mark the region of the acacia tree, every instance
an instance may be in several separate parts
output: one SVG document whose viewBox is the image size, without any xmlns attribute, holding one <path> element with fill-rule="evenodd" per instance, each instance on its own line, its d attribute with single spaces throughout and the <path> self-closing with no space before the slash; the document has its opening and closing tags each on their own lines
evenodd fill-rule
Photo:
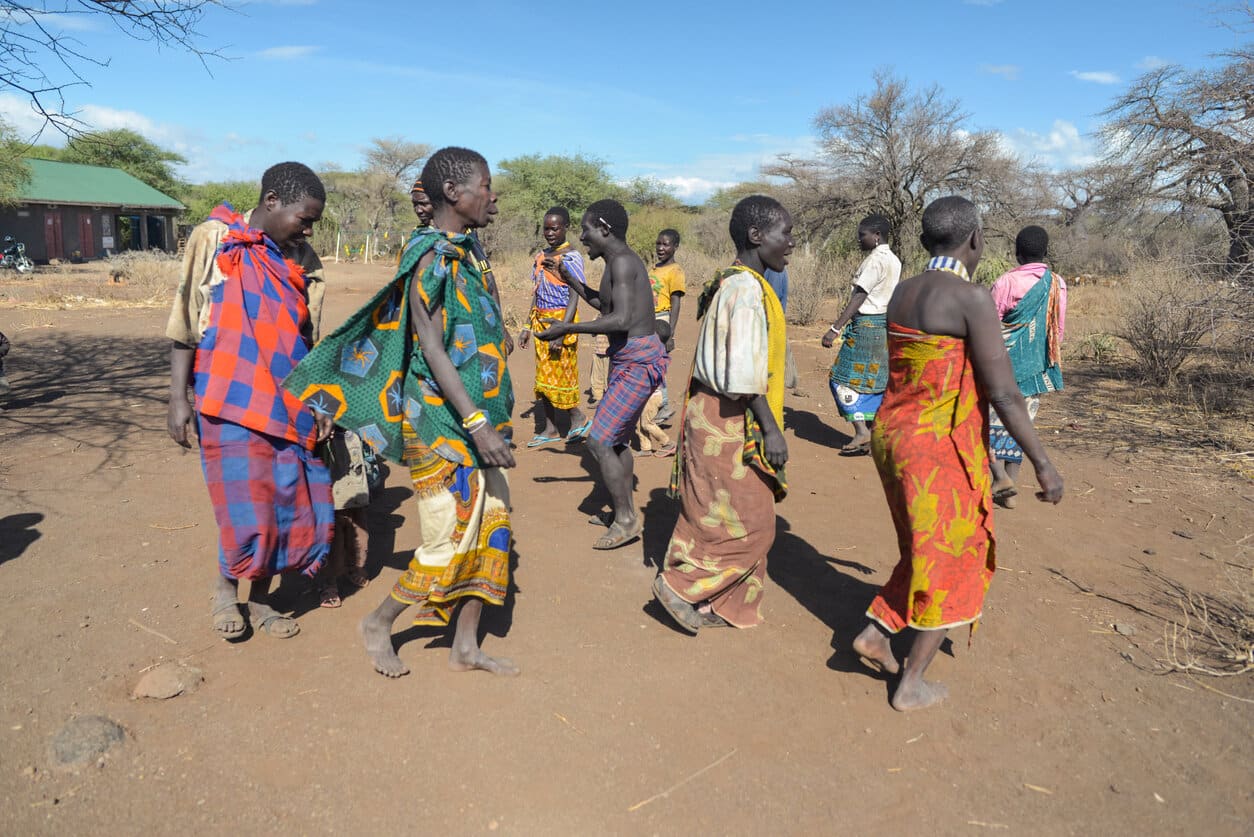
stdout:
<svg viewBox="0 0 1254 837">
<path fill-rule="evenodd" d="M 172 166 L 188 162 L 182 155 L 157 145 L 133 130 L 126 128 L 86 133 L 72 136 L 58 156 L 61 161 L 119 168 L 165 194 L 172 196 L 179 194 L 183 188 Z"/>
<path fill-rule="evenodd" d="M 223 6 L 222 0 L 0 0 L 0 90 L 8 90 L 28 100 L 35 114 L 69 136 L 83 130 L 82 122 L 66 111 L 64 91 L 73 86 L 88 85 L 91 71 L 110 62 L 64 26 L 73 17 L 103 18 L 128 37 L 190 52 L 202 61 L 218 53 L 201 47 L 198 27 L 208 7 Z"/>
<path fill-rule="evenodd" d="M 10 205 L 15 202 L 22 188 L 30 180 L 30 170 L 23 158 L 23 146 L 16 138 L 10 126 L 0 119 L 0 206 Z"/>
<path fill-rule="evenodd" d="M 1104 113 L 1110 119 L 1101 131 L 1109 149 L 1108 163 L 1121 173 L 1117 191 L 1127 201 L 1143 206 L 1170 202 L 1182 208 L 1202 208 L 1218 212 L 1228 233 L 1227 272 L 1251 278 L 1254 256 L 1254 47 L 1226 54 L 1227 61 L 1217 68 L 1190 72 L 1172 64 L 1143 74 Z"/>
<path fill-rule="evenodd" d="M 874 73 L 875 91 L 858 96 L 852 103 L 822 109 L 813 121 L 821 142 L 821 154 L 815 165 L 800 167 L 789 159 L 765 173 L 786 176 L 798 183 L 838 180 L 844 188 L 827 187 L 831 193 L 827 200 L 835 207 L 853 201 L 845 210 L 883 213 L 893 225 L 892 245 L 900 253 L 911 247 L 925 203 L 943 194 L 963 193 L 978 201 L 998 195 L 998 187 L 1015 164 L 1014 159 L 1001 151 L 996 133 L 968 129 L 968 117 L 957 99 L 948 99 L 938 85 L 911 93 L 906 81 L 883 68 Z"/>
</svg>

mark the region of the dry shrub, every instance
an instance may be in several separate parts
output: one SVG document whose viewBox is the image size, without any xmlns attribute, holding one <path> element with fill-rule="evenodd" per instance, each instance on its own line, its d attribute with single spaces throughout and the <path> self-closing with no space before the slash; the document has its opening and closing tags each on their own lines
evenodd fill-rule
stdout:
<svg viewBox="0 0 1254 837">
<path fill-rule="evenodd" d="M 1119 314 L 1119 335 L 1134 352 L 1137 372 L 1148 382 L 1158 387 L 1174 383 L 1182 366 L 1214 331 L 1223 314 L 1220 303 L 1223 289 L 1217 282 L 1202 277 L 1198 271 L 1182 263 L 1164 259 L 1143 262 L 1134 267 L 1122 290 Z"/>
<path fill-rule="evenodd" d="M 1225 588 L 1216 594 L 1204 594 L 1191 589 L 1151 569 L 1152 574 L 1163 584 L 1166 595 L 1179 608 L 1179 616 L 1169 620 L 1164 632 L 1166 656 L 1163 662 L 1176 671 L 1213 676 L 1234 676 L 1254 672 L 1254 583 L 1248 573 L 1229 573 Z"/>
<path fill-rule="evenodd" d="M 858 265 L 860 254 L 852 254 L 841 256 L 822 256 L 798 250 L 791 255 L 788 270 L 789 280 L 787 318 L 789 322 L 799 325 L 809 325 L 818 318 L 823 303 L 830 297 L 842 294 L 846 297 L 850 286 L 850 280 Z"/>
<path fill-rule="evenodd" d="M 181 261 L 179 257 L 155 250 L 150 251 L 128 251 L 107 257 L 107 264 L 111 277 L 135 288 L 147 299 L 168 298 L 173 290 L 177 287 L 180 279 Z"/>
</svg>

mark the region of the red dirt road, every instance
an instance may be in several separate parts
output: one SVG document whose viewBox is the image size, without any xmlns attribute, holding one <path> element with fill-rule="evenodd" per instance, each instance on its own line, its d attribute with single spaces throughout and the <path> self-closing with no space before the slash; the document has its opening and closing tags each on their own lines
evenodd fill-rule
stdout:
<svg viewBox="0 0 1254 837">
<path fill-rule="evenodd" d="M 416 518 L 404 475 L 394 467 L 372 515 L 372 586 L 323 611 L 298 579 L 281 588 L 303 631 L 291 641 L 259 635 L 233 646 L 212 635 L 208 611 L 217 537 L 196 454 L 180 450 L 166 436 L 167 345 L 161 309 L 8 310 L 0 319 L 14 346 L 7 365 L 15 389 L 0 408 L 0 833 L 366 833 L 799 833 L 1248 834 L 1254 817 L 1254 686 L 1249 677 L 1201 680 L 1153 673 L 1163 650 L 1164 589 L 1137 562 L 1202 591 L 1216 590 L 1229 573 L 1250 573 L 1254 507 L 1250 484 L 1104 457 L 1051 430 L 1067 412 L 1066 394 L 1045 403 L 1040 422 L 1069 488 L 1057 508 L 1028 499 L 997 517 L 999 567 L 975 641 L 956 630 L 931 671 L 952 690 L 944 706 L 905 716 L 888 707 L 888 684 L 847 651 L 869 600 L 896 562 L 895 538 L 871 460 L 836 455 L 846 433 L 828 396 L 818 335 L 794 334 L 804 392 L 787 398 L 791 494 L 781 506 L 761 629 L 682 636 L 650 605 L 650 579 L 677 512 L 662 490 L 671 461 L 638 458 L 638 502 L 646 511 L 646 538 L 615 553 L 594 552 L 587 514 L 601 498 L 579 446 L 520 450 L 512 477 L 518 592 L 491 620 L 484 648 L 516 659 L 524 673 L 514 680 L 448 671 L 446 639 L 439 632 L 407 630 L 400 652 L 413 674 L 392 682 L 372 672 L 355 625 L 384 596 L 417 542 Z M 97 767 L 58 773 L 49 762 L 48 741 L 72 716 L 96 714 L 116 719 L 130 736 Z M 183 660 L 205 674 L 199 691 L 162 702 L 129 699 L 142 670 L 162 660 Z M 327 332 L 384 281 L 387 270 L 331 265 Z M 520 413 L 529 407 L 533 365 L 528 352 L 511 360 Z M 673 393 L 685 378 L 695 325 L 685 319 L 670 379 Z M 518 440 L 530 438 L 530 418 L 517 419 Z"/>
</svg>

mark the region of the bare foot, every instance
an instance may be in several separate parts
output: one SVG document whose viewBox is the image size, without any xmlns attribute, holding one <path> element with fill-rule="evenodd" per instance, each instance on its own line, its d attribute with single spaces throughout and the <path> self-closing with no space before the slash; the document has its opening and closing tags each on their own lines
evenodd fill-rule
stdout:
<svg viewBox="0 0 1254 837">
<path fill-rule="evenodd" d="M 890 674 L 895 674 L 899 672 L 900 664 L 893 654 L 888 637 L 874 624 L 869 624 L 853 641 L 853 648 L 857 654 L 879 666 L 882 670 Z"/>
<path fill-rule="evenodd" d="M 454 671 L 465 671 L 480 670 L 489 672 L 498 676 L 514 677 L 520 675 L 520 669 L 512 660 L 502 657 L 492 657 L 485 654 L 481 649 L 477 647 L 468 651 L 462 651 L 455 648 L 450 651 L 449 668 Z"/>
<path fill-rule="evenodd" d="M 409 669 L 404 664 L 396 653 L 392 643 L 390 622 L 385 624 L 372 615 L 364 618 L 359 624 L 359 633 L 362 638 L 371 661 L 377 672 L 391 678 L 398 678 L 409 673 Z"/>
<path fill-rule="evenodd" d="M 897 688 L 892 697 L 891 704 L 894 709 L 905 712 L 926 708 L 941 702 L 948 696 L 948 688 L 942 684 L 920 679 L 911 684 L 903 683 Z"/>
</svg>

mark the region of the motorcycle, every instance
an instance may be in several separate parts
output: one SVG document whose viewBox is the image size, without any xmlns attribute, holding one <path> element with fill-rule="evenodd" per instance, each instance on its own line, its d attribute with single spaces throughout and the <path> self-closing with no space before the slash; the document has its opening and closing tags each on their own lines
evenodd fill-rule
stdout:
<svg viewBox="0 0 1254 837">
<path fill-rule="evenodd" d="M 11 236 L 4 236 L 3 241 L 3 248 L 0 252 L 0 268 L 13 268 L 20 274 L 28 274 L 33 272 L 35 267 L 34 263 L 26 254 L 25 244 L 17 241 Z"/>
</svg>

